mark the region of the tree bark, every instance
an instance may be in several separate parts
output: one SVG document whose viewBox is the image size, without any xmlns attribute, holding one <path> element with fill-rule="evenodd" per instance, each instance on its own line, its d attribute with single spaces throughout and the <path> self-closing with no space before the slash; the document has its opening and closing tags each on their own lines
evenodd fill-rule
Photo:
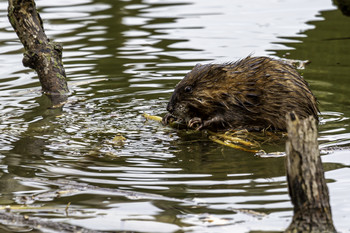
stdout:
<svg viewBox="0 0 350 233">
<path fill-rule="evenodd" d="M 333 222 L 329 200 L 329 196 L 321 160 L 319 153 L 317 138 L 318 134 L 315 118 L 311 117 L 303 120 L 299 120 L 295 113 L 287 114 L 287 121 L 288 139 L 286 143 L 286 150 L 287 154 L 286 161 L 287 179 L 289 192 L 294 209 L 294 214 L 292 222 L 285 232 L 336 232 Z"/>
<path fill-rule="evenodd" d="M 25 67 L 29 67 L 36 70 L 41 84 L 43 93 L 47 95 L 52 101 L 54 105 L 64 102 L 67 98 L 69 92 L 66 80 L 66 76 L 62 61 L 62 48 L 61 44 L 50 41 L 47 37 L 44 30 L 42 21 L 40 16 L 36 9 L 36 6 L 34 0 L 9 0 L 8 15 L 9 20 L 17 35 L 23 45 L 25 50 L 24 57 L 22 62 Z"/>
</svg>

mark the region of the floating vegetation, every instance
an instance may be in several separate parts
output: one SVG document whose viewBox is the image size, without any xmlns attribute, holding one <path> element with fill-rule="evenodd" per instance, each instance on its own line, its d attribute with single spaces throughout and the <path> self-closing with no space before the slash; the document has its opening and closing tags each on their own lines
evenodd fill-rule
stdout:
<svg viewBox="0 0 350 233">
<path fill-rule="evenodd" d="M 158 116 L 151 115 L 146 113 L 144 113 L 143 116 L 144 117 L 148 120 L 158 121 L 161 122 L 162 121 L 162 117 Z"/>
<path fill-rule="evenodd" d="M 111 141 L 111 143 L 115 145 L 120 146 L 124 145 L 124 144 L 126 140 L 126 138 L 120 134 L 117 134 Z"/>
<path fill-rule="evenodd" d="M 162 117 L 158 116 L 151 115 L 146 113 L 143 113 L 143 117 L 147 120 L 157 121 L 160 122 L 162 121 Z M 180 123 L 176 121 L 172 121 L 167 124 L 170 126 L 170 127 L 179 129 L 186 128 L 186 126 L 185 125 Z"/>
<path fill-rule="evenodd" d="M 225 146 L 244 151 L 254 153 L 259 156 L 264 157 L 276 157 L 283 156 L 286 154 L 281 152 L 276 152 L 268 153 L 262 150 L 262 145 L 268 143 L 277 142 L 286 137 L 286 133 L 280 132 L 273 132 L 265 130 L 258 132 L 250 132 L 246 130 L 240 130 L 236 131 L 232 130 L 229 130 L 225 132 L 217 132 L 207 131 L 210 140 L 214 142 Z M 143 115 L 147 120 L 151 120 L 161 122 L 163 118 L 159 116 L 155 116 L 144 113 Z M 177 122 L 172 122 L 168 125 L 175 128 L 179 128 Z"/>
<path fill-rule="evenodd" d="M 224 145 L 232 148 L 237 149 L 248 152 L 256 153 L 260 151 L 258 150 L 246 148 L 242 146 L 236 144 L 238 140 L 239 141 L 242 139 L 236 138 L 235 137 L 234 141 L 226 140 L 222 140 L 218 138 L 220 137 L 210 136 L 209 135 L 209 139 L 216 143 Z"/>
</svg>

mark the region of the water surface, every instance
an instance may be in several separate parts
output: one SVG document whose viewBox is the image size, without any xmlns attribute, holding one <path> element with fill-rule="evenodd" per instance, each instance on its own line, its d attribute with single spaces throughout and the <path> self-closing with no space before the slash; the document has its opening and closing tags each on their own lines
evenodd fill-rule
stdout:
<svg viewBox="0 0 350 233">
<path fill-rule="evenodd" d="M 232 149 L 211 142 L 205 134 L 173 129 L 144 119 L 141 114 L 165 115 L 165 107 L 176 83 L 197 63 L 224 62 L 233 61 L 251 54 L 310 61 L 306 68 L 300 71 L 308 82 L 320 102 L 321 116 L 319 143 L 324 152 L 322 157 L 328 183 L 335 226 L 339 232 L 350 232 L 350 226 L 347 220 L 350 209 L 348 198 L 349 176 L 350 112 L 349 108 L 350 70 L 350 18 L 343 15 L 330 1 L 310 0 L 259 1 L 199 0 L 170 1 L 144 0 L 113 1 L 109 0 L 76 0 L 53 2 L 41 0 L 37 3 L 47 34 L 56 41 L 62 42 L 64 47 L 63 57 L 71 93 L 70 102 L 61 109 L 49 109 L 50 103 L 40 92 L 40 85 L 35 73 L 21 64 L 23 50 L 6 17 L 7 0 L 0 2 L 0 149 L 0 205 L 29 205 L 29 209 L 12 211 L 43 219 L 71 224 L 98 231 L 171 232 L 259 232 L 283 231 L 291 222 L 292 208 L 287 190 L 283 157 L 260 157 L 250 153 Z M 264 145 L 266 151 L 284 151 L 284 144 Z M 112 139 L 119 134 L 127 139 L 122 143 L 113 143 Z M 8 226 L 2 225 L 3 231 L 14 232 Z M 64 210 L 70 201 L 68 212 Z"/>
</svg>

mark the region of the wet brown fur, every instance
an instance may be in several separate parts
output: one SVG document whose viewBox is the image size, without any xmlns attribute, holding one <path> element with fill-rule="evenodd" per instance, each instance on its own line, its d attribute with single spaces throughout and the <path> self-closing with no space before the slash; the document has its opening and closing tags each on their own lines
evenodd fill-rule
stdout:
<svg viewBox="0 0 350 233">
<path fill-rule="evenodd" d="M 266 57 L 248 57 L 233 63 L 219 64 L 196 65 L 176 87 L 167 108 L 169 112 L 162 120 L 166 125 L 173 117 L 179 121 L 183 121 L 190 127 L 200 129 L 222 130 L 233 129 L 237 129 L 260 130 L 264 129 L 279 130 L 286 131 L 286 125 L 285 117 L 288 112 L 294 111 L 302 119 L 312 114 L 317 120 L 318 109 L 316 99 L 310 90 L 307 83 L 292 66 L 287 64 L 282 61 Z"/>
</svg>

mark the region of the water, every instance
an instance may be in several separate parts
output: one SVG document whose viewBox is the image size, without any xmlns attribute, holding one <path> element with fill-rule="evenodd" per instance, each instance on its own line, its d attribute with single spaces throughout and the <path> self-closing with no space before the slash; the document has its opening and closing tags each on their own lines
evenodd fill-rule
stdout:
<svg viewBox="0 0 350 233">
<path fill-rule="evenodd" d="M 13 211 L 42 219 L 71 224 L 98 231 L 175 232 L 260 232 L 283 231 L 291 221 L 292 209 L 287 190 L 283 157 L 262 158 L 249 153 L 223 147 L 208 140 L 207 135 L 176 130 L 144 119 L 141 114 L 164 115 L 167 102 L 176 83 L 197 63 L 222 62 L 235 60 L 251 54 L 312 61 L 302 72 L 320 102 L 321 118 L 319 142 L 325 152 L 322 158 L 328 183 L 335 226 L 339 232 L 350 232 L 348 217 L 350 206 L 348 199 L 349 176 L 350 112 L 349 107 L 350 40 L 350 18 L 343 15 L 330 1 L 268 0 L 262 4 L 258 1 L 200 0 L 169 1 L 143 0 L 118 1 L 104 0 L 36 1 L 48 36 L 64 44 L 64 62 L 71 92 L 70 102 L 61 109 L 48 109 L 49 101 L 40 92 L 40 85 L 34 72 L 22 66 L 22 48 L 6 17 L 7 2 L 2 0 L 0 4 L 0 157 L 0 205 L 13 205 Z M 284 143 L 276 145 L 265 145 L 265 150 L 284 151 Z M 126 138 L 125 142 L 113 143 L 112 139 L 118 134 Z M 2 231 L 11 232 L 17 229 L 2 225 Z M 27 204 L 28 209 L 14 209 L 19 205 Z"/>
</svg>

